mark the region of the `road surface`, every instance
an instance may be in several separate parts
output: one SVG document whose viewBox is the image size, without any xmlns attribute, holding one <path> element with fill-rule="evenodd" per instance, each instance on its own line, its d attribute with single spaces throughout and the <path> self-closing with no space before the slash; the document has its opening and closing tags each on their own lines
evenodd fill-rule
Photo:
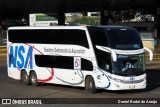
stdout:
<svg viewBox="0 0 160 107">
<path fill-rule="evenodd" d="M 95 94 L 90 94 L 86 92 L 85 92 L 83 88 L 77 88 L 66 86 L 56 85 L 46 84 L 43 86 L 35 87 L 31 85 L 27 86 L 22 83 L 22 82 L 12 79 L 7 76 L 7 66 L 6 57 L 2 56 L 4 57 L 0 57 L 0 98 L 120 98 L 118 99 L 125 98 L 160 98 L 160 64 L 159 62 L 151 63 L 147 63 L 147 72 L 148 84 L 146 89 L 144 90 L 121 91 L 117 91 L 117 92 L 113 91 L 97 90 L 99 91 Z M 68 107 L 73 106 L 78 107 L 76 106 L 82 107 L 86 106 L 91 107 L 98 107 L 99 105 L 100 104 L 77 104 L 56 104 L 53 106 L 60 107 Z M 17 107 L 17 105 L 2 105 L 5 106 Z M 122 105 L 124 104 L 122 104 L 117 106 L 119 107 L 123 107 L 127 105 L 129 104 Z M 102 107 L 106 107 L 105 103 L 100 105 Z M 157 107 L 160 105 L 152 105 L 152 107 Z M 45 106 L 48 107 L 52 105 L 43 105 L 45 107 Z M 114 104 L 110 104 L 110 106 L 115 106 Z M 129 106 L 133 107 L 131 106 L 135 107 L 135 105 L 129 105 Z M 146 105 L 144 106 L 148 107 L 151 105 Z M 140 105 L 136 105 L 138 106 L 142 106 L 142 104 Z M 28 105 L 22 105 L 25 106 L 30 106 Z M 35 105 L 29 105 L 32 106 L 37 106 Z"/>
</svg>

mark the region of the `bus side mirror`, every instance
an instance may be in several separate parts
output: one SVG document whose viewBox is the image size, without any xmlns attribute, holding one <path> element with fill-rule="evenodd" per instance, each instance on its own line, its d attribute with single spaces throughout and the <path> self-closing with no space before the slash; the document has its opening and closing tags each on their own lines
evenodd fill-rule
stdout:
<svg viewBox="0 0 160 107">
<path fill-rule="evenodd" d="M 145 47 L 143 48 L 149 52 L 150 60 L 151 62 L 153 59 L 153 53 L 149 48 Z"/>
<path fill-rule="evenodd" d="M 115 63 L 117 60 L 117 55 L 115 51 L 110 48 L 96 45 L 96 48 L 105 52 L 110 53 L 111 53 L 112 58 Z"/>
</svg>

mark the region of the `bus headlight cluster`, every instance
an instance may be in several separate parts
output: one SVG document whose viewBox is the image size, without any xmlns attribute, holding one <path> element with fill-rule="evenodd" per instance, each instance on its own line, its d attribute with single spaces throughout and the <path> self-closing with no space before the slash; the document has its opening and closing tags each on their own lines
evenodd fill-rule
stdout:
<svg viewBox="0 0 160 107">
<path fill-rule="evenodd" d="M 114 78 L 115 81 L 120 82 L 122 81 L 119 79 Z"/>
<path fill-rule="evenodd" d="M 122 82 L 122 80 L 115 78 L 108 76 L 109 78 L 117 82 Z"/>
</svg>

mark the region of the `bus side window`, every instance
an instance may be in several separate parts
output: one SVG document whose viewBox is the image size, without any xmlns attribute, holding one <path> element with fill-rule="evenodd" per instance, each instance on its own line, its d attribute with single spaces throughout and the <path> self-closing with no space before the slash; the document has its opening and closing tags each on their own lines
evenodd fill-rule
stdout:
<svg viewBox="0 0 160 107">
<path fill-rule="evenodd" d="M 70 30 L 61 30 L 62 32 L 61 31 L 62 35 L 61 33 L 62 38 L 63 39 L 61 39 L 63 44 L 72 44 L 72 35 Z"/>
<path fill-rule="evenodd" d="M 91 61 L 87 60 L 82 58 L 81 61 L 82 66 L 81 64 L 81 70 L 92 71 L 93 71 L 93 65 Z"/>
<path fill-rule="evenodd" d="M 52 30 L 15 30 L 9 31 L 9 40 L 10 42 L 19 43 L 29 43 L 46 44 L 62 44 L 75 45 L 79 45 L 84 47 L 89 48 L 88 42 L 87 38 L 86 33 L 84 30 L 72 29 L 67 29 L 69 30 L 63 29 L 54 29 Z"/>
<path fill-rule="evenodd" d="M 47 41 L 49 42 L 47 43 L 55 44 L 59 42 L 59 40 L 58 42 L 59 38 L 57 38 L 58 32 L 57 30 L 51 30 L 47 33 L 46 31 L 47 35 L 46 33 L 45 36 L 47 38 L 43 38 Z"/>
<path fill-rule="evenodd" d="M 55 39 L 58 39 L 59 42 L 57 43 L 62 44 L 75 45 L 79 45 L 84 47 L 89 48 L 89 47 L 85 31 L 83 30 L 77 30 L 79 29 L 75 30 L 71 29 L 67 30 L 65 29 L 61 29 L 63 30 L 59 30 L 56 34 L 57 35 Z"/>
<path fill-rule="evenodd" d="M 88 41 L 86 36 L 86 32 L 83 30 L 74 30 L 72 31 L 72 35 L 73 39 L 72 37 L 73 44 L 79 45 L 84 47 L 89 48 Z"/>
<path fill-rule="evenodd" d="M 111 60 L 110 56 L 111 58 L 110 54 L 103 51 L 97 49 L 96 46 L 96 45 L 108 47 L 108 41 L 107 36 L 104 30 L 100 29 L 89 29 L 90 35 L 91 35 L 91 39 L 93 44 L 96 57 L 98 65 L 100 68 L 106 71 L 111 72 L 112 67 L 111 66 Z"/>
</svg>

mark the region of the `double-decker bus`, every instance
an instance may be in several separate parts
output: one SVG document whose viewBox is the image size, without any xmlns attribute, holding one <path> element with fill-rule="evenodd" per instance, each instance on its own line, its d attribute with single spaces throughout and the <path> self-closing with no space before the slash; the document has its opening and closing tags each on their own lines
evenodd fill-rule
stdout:
<svg viewBox="0 0 160 107">
<path fill-rule="evenodd" d="M 80 87 L 85 87 L 85 91 L 86 90 L 90 92 L 95 93 L 97 89 L 114 90 L 146 89 L 146 76 L 145 57 L 144 52 L 145 48 L 150 54 L 150 61 L 153 57 L 152 51 L 147 48 L 143 47 L 141 39 L 139 35 L 135 29 L 130 27 L 116 26 L 55 26 L 53 27 L 9 27 L 7 35 L 7 43 L 8 55 L 7 59 L 8 67 L 8 76 L 15 79 L 20 80 L 28 85 L 31 84 L 37 86 L 43 83 L 48 83 L 66 85 Z"/>
</svg>

